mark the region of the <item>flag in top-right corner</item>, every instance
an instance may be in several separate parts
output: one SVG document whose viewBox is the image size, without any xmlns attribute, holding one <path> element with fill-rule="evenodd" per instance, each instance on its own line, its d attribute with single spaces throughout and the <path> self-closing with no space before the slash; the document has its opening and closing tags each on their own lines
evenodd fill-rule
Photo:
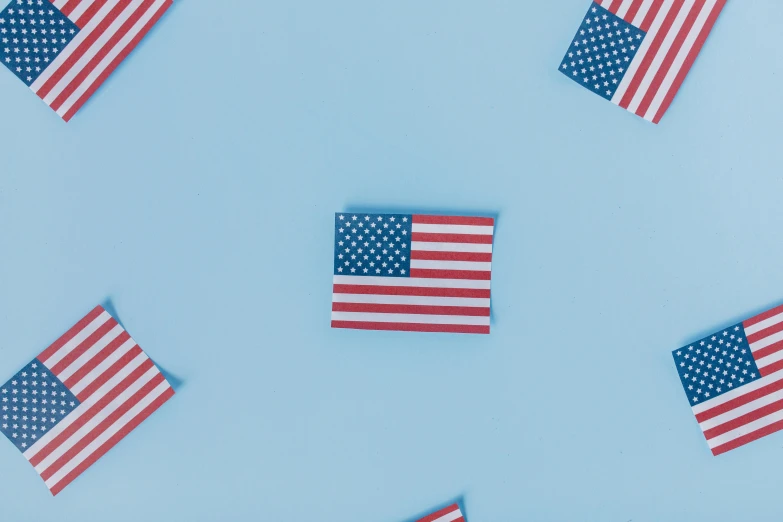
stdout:
<svg viewBox="0 0 783 522">
<path fill-rule="evenodd" d="M 589 9 L 560 66 L 561 72 L 593 92 L 647 120 L 657 124 L 668 108 L 697 56 L 724 5 L 727 0 L 595 0 Z"/>
</svg>

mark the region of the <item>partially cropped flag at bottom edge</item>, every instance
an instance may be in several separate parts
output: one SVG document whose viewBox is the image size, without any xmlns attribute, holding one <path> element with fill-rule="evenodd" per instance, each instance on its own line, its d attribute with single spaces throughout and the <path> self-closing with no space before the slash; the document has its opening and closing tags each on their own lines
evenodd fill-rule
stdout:
<svg viewBox="0 0 783 522">
<path fill-rule="evenodd" d="M 693 413 L 713 455 L 719 455 L 783 429 L 783 306 L 778 306 L 706 337 L 672 352 L 679 376 Z"/>
<path fill-rule="evenodd" d="M 489 334 L 490 330 L 490 291 L 494 228 L 494 218 L 413 214 L 337 213 L 335 217 L 333 286 L 331 324 L 333 328 L 430 332 L 471 333 Z"/>
<path fill-rule="evenodd" d="M 174 391 L 161 372 L 118 322 L 102 306 L 98 306 L 34 359 L 0 388 L 0 430 L 20 451 L 41 477 L 52 494 L 56 495 L 126 436 L 173 395 Z"/>
<path fill-rule="evenodd" d="M 458 504 L 453 504 L 449 506 L 439 510 L 416 521 L 418 522 L 465 522 L 465 519 Z"/>
</svg>

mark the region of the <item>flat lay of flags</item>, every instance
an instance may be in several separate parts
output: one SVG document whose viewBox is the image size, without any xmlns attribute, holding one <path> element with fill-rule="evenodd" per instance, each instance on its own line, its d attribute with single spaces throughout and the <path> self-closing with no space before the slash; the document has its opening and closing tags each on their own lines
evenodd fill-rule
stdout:
<svg viewBox="0 0 783 522">
<path fill-rule="evenodd" d="M 22 453 L 41 477 L 54 496 L 61 491 L 170 398 L 175 392 L 155 365 L 117 321 L 99 305 L 22 369 L 0 388 L 0 430 Z"/>
<path fill-rule="evenodd" d="M 417 522 L 466 522 L 457 503 L 437 511 L 418 520 Z"/>
<path fill-rule="evenodd" d="M 559 68 L 561 72 L 589 90 L 647 120 L 657 123 L 669 107 L 709 34 L 726 0 L 596 0 L 590 7 Z"/>
<path fill-rule="evenodd" d="M 0 61 L 20 79 L 64 120 L 68 122 L 153 26 L 171 4 L 173 0 L 12 0 L 0 13 Z"/>
<path fill-rule="evenodd" d="M 335 328 L 432 332 L 473 333 L 489 334 L 490 329 L 490 293 L 492 246 L 494 230 L 494 218 L 476 217 L 359 213 L 336 213 L 335 218 L 334 261 L 331 325 Z"/>
<path fill-rule="evenodd" d="M 779 306 L 742 322 L 726 328 L 673 352 L 676 367 L 693 412 L 713 454 L 721 454 L 783 429 L 783 306 Z"/>
</svg>

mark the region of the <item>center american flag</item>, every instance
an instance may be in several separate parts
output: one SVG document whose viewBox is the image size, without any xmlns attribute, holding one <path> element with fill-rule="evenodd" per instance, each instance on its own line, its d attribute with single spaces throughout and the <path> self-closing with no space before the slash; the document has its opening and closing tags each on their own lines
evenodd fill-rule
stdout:
<svg viewBox="0 0 783 522">
<path fill-rule="evenodd" d="M 22 453 L 40 475 L 51 492 L 56 495 L 108 451 L 174 394 L 173 389 L 153 363 L 118 322 L 99 305 L 0 388 L 0 430 Z"/>
<path fill-rule="evenodd" d="M 779 306 L 715 333 L 673 352 L 674 359 L 683 386 L 697 421 L 713 454 L 718 455 L 783 429 L 783 306 Z"/>
<path fill-rule="evenodd" d="M 726 1 L 722 0 L 596 0 L 591 6 L 560 66 L 560 71 L 581 85 L 620 106 L 657 124 L 670 105 L 696 58 Z"/>
<path fill-rule="evenodd" d="M 490 329 L 490 285 L 494 218 L 400 214 L 339 213 L 335 215 L 334 266 L 331 325 L 336 328 L 489 334 Z"/>
<path fill-rule="evenodd" d="M 139 42 L 172 3 L 172 0 L 13 0 L 0 13 L 0 61 L 67 122 L 73 116 Z"/>
</svg>

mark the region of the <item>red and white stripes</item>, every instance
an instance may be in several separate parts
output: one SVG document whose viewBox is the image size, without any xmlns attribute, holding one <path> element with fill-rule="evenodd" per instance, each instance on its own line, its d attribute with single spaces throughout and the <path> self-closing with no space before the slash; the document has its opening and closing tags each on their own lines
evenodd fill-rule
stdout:
<svg viewBox="0 0 783 522">
<path fill-rule="evenodd" d="M 52 345 L 39 355 L 38 359 L 71 390 L 80 402 L 79 406 L 39 439 L 23 454 L 41 476 L 52 493 L 57 494 L 172 396 L 174 391 L 152 362 L 123 328 L 99 305 Z"/>
<path fill-rule="evenodd" d="M 333 279 L 332 327 L 381 330 L 469 333 L 489 333 L 491 264 L 494 218 L 413 215 L 412 222 L 410 261 L 410 277 L 378 277 L 335 275 Z"/>
<path fill-rule="evenodd" d="M 465 520 L 458 505 L 459 504 L 453 504 L 420 519 L 416 522 L 465 522 Z"/>
<path fill-rule="evenodd" d="M 138 43 L 171 4 L 173 0 L 52 0 L 54 4 L 79 27 L 80 31 L 33 83 L 30 88 L 66 121 L 70 120 L 79 109 Z"/>
<path fill-rule="evenodd" d="M 761 375 L 768 375 L 783 368 L 783 306 L 779 306 L 745 321 L 743 325 L 752 354 L 760 371 Z"/>
<path fill-rule="evenodd" d="M 612 98 L 612 102 L 654 123 L 658 123 L 668 108 L 695 60 L 726 1 L 722 0 L 597 0 L 600 5 L 647 33 L 645 38 L 623 79 Z"/>
</svg>

